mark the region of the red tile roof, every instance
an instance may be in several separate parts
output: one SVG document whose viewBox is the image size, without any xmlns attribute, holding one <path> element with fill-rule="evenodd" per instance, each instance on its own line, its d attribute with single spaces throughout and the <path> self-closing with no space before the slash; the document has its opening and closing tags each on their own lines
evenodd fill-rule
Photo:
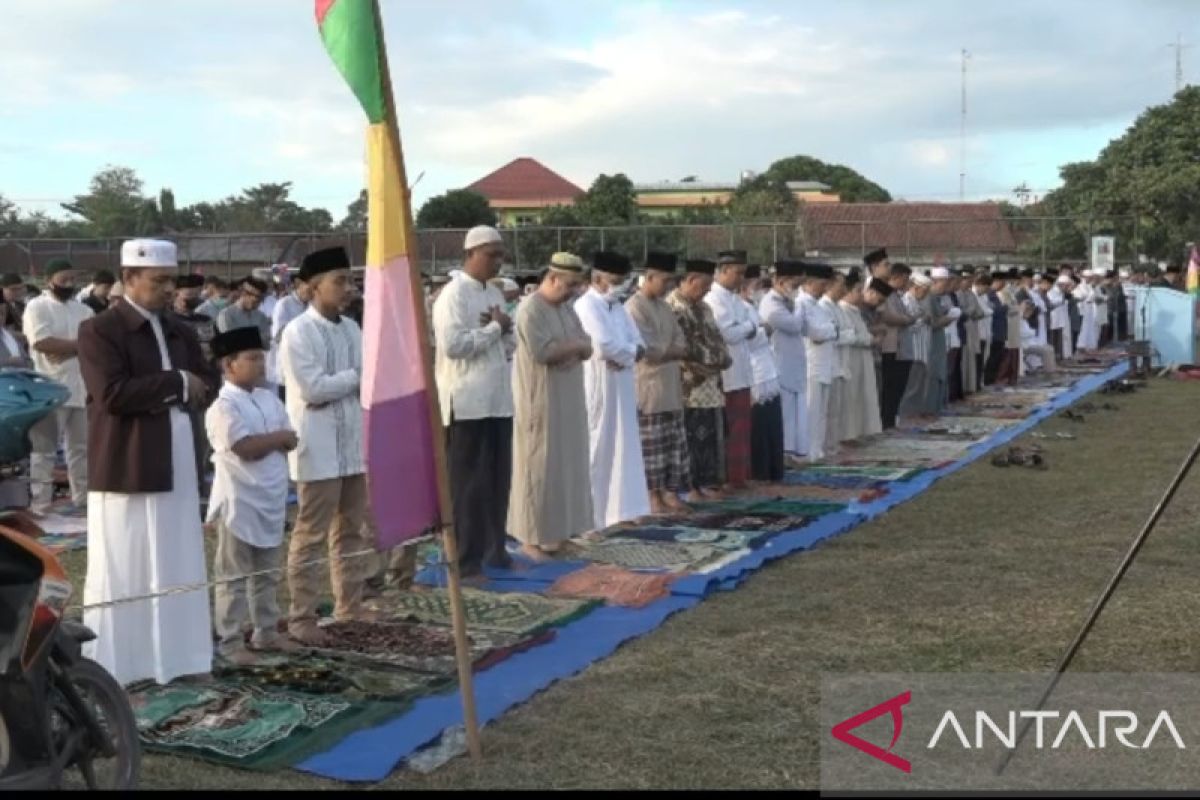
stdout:
<svg viewBox="0 0 1200 800">
<path fill-rule="evenodd" d="M 808 234 L 808 248 L 827 250 L 886 247 L 900 253 L 910 250 L 975 251 L 979 250 L 1009 252 L 1016 250 L 1017 245 L 1012 228 L 997 203 L 895 203 L 806 204 L 801 212 L 802 222 Z"/>
<path fill-rule="evenodd" d="M 578 195 L 585 191 L 532 158 L 518 158 L 465 188 L 483 195 L 496 207 L 528 205 L 535 206 L 562 204 L 571 204 Z"/>
</svg>

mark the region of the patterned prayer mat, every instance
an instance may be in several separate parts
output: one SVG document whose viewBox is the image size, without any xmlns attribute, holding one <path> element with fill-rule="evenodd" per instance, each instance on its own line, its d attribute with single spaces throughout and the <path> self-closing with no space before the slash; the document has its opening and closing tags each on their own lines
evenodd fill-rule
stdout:
<svg viewBox="0 0 1200 800">
<path fill-rule="evenodd" d="M 559 579 L 547 590 L 547 596 L 559 598 L 581 598 L 601 600 L 611 605 L 631 607 L 643 607 L 669 595 L 669 586 L 676 576 L 667 574 L 656 574 L 638 573 L 609 564 L 591 564 Z"/>
<path fill-rule="evenodd" d="M 656 541 L 644 541 L 630 538 L 612 537 L 599 541 L 569 542 L 566 546 L 570 558 L 609 564 L 629 569 L 680 572 L 688 571 L 724 555 L 722 550 L 706 545 Z"/>
<path fill-rule="evenodd" d="M 893 465 L 880 465 L 874 466 L 869 465 L 815 465 L 809 468 L 804 472 L 843 476 L 866 477 L 882 481 L 902 481 L 913 477 L 921 472 L 921 468 L 898 467 Z"/>
<path fill-rule="evenodd" d="M 834 512 L 843 510 L 846 505 L 838 503 L 814 503 L 801 500 L 790 500 L 771 495 L 756 497 L 710 502 L 696 505 L 696 509 L 700 514 L 719 512 L 738 512 L 750 514 L 781 515 L 790 515 L 798 517 L 815 517 Z M 693 527 L 714 528 L 724 528 L 729 526 L 693 523 Z"/>
<path fill-rule="evenodd" d="M 802 471 L 792 471 L 785 474 L 783 483 L 788 486 L 811 486 L 815 488 L 823 488 L 839 490 L 859 490 L 875 488 L 886 482 L 882 479 L 866 476 L 840 475 L 804 470 Z"/>
<path fill-rule="evenodd" d="M 495 593 L 463 588 L 464 609 L 469 629 L 477 629 L 520 635 L 533 635 L 547 628 L 565 624 L 588 613 L 598 604 L 580 601 L 558 600 L 526 593 Z M 449 627 L 452 623 L 449 596 L 445 589 L 398 594 L 391 606 L 397 620 L 408 619 Z"/>
<path fill-rule="evenodd" d="M 357 702 L 341 697 L 319 696 L 287 691 L 274 691 L 236 682 L 204 685 L 154 685 L 129 691 L 143 745 L 148 749 L 183 756 L 188 755 L 234 767 L 265 770 L 291 766 L 309 756 L 322 751 L 352 731 L 369 726 L 400 714 L 407 704 L 381 701 Z"/>
<path fill-rule="evenodd" d="M 323 624 L 322 629 L 334 638 L 333 647 L 313 649 L 313 653 L 351 665 L 363 664 L 388 667 L 453 677 L 457 669 L 452 628 L 399 621 L 370 623 L 352 622 Z M 504 633 L 496 631 L 468 629 L 468 643 L 472 662 L 477 671 L 493 665 L 514 654 L 553 639 L 556 634 L 552 628 L 533 635 Z"/>
<path fill-rule="evenodd" d="M 611 534 L 617 538 L 653 542 L 671 542 L 685 544 L 698 544 L 722 550 L 729 551 L 760 548 L 773 534 L 754 531 L 743 531 L 708 529 L 675 526 L 647 526 L 623 529 Z"/>
<path fill-rule="evenodd" d="M 354 700 L 377 699 L 403 701 L 445 688 L 450 684 L 445 675 L 420 672 L 389 665 L 356 654 L 344 655 L 334 651 L 314 651 L 302 654 L 277 654 L 261 656 L 258 664 L 249 666 L 221 665 L 213 672 L 217 678 L 272 691 L 285 691 L 322 696 L 335 695 Z"/>
<path fill-rule="evenodd" d="M 790 485 L 784 484 L 772 485 L 769 492 L 773 498 L 808 503 L 825 503 L 842 505 L 861 500 L 864 490 L 851 488 L 833 488 L 826 486 L 806 484 Z"/>
</svg>

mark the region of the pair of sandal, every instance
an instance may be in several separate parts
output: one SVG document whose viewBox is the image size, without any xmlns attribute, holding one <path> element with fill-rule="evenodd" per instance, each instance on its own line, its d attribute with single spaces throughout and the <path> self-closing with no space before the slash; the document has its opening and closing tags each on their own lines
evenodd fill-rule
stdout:
<svg viewBox="0 0 1200 800">
<path fill-rule="evenodd" d="M 1036 469 L 1043 470 L 1048 467 L 1040 447 L 1035 446 L 1031 448 L 1025 448 L 1018 446 L 1010 446 L 1006 452 L 996 454 L 992 459 L 992 464 L 997 467 L 1020 466 L 1025 466 Z"/>
</svg>

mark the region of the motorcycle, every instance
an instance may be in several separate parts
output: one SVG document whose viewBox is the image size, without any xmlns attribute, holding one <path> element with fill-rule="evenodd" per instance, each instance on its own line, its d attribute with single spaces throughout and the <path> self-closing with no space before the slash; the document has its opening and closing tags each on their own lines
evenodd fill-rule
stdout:
<svg viewBox="0 0 1200 800">
<path fill-rule="evenodd" d="M 82 656 L 82 646 L 96 635 L 80 623 L 63 617 L 73 589 L 56 555 L 37 541 L 42 532 L 32 516 L 18 511 L 0 513 L 0 791 L 69 788 L 81 780 L 88 789 L 135 789 L 140 772 L 140 747 L 136 720 L 124 689 L 101 665 Z M 0 481 L 21 479 L 20 461 L 28 454 L 28 428 L 67 399 L 66 387 L 24 370 L 0 370 Z"/>
</svg>

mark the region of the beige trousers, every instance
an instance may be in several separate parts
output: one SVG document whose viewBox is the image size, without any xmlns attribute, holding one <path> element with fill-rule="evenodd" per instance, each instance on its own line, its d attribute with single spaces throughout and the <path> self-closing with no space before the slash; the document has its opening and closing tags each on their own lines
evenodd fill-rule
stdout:
<svg viewBox="0 0 1200 800">
<path fill-rule="evenodd" d="M 49 510 L 53 499 L 53 472 L 60 443 L 65 439 L 65 446 L 72 502 L 79 506 L 85 504 L 87 499 L 87 418 L 85 408 L 60 407 L 30 428 L 29 437 L 32 450 L 30 458 L 31 508 L 34 512 L 43 513 Z"/>
<path fill-rule="evenodd" d="M 316 622 L 324 564 L 304 565 L 328 553 L 329 561 L 328 569 L 335 602 L 334 617 L 338 620 L 350 619 L 362 610 L 363 584 L 372 564 L 370 556 L 346 557 L 370 547 L 365 520 L 367 504 L 367 487 L 365 475 L 360 475 L 298 484 L 298 512 L 290 541 L 287 572 L 291 598 L 288 622 L 293 625 Z"/>
<path fill-rule="evenodd" d="M 248 617 L 253 627 L 252 643 L 257 646 L 266 646 L 276 640 L 278 620 L 280 616 L 277 593 L 281 577 L 284 547 L 259 548 L 238 539 L 222 521 L 217 521 L 217 547 L 214 562 L 214 573 L 217 584 L 214 589 L 214 623 L 219 640 L 219 650 L 223 655 L 244 647 L 243 628 Z M 265 574 L 252 574 L 270 570 Z"/>
</svg>

